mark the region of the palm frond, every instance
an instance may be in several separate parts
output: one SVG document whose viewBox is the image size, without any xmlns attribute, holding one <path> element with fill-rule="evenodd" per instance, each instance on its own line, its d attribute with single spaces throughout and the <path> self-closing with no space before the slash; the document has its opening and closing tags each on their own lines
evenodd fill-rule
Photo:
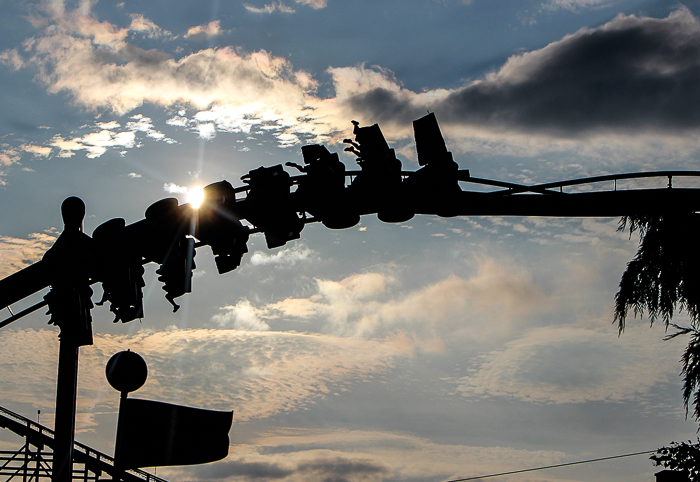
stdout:
<svg viewBox="0 0 700 482">
<path fill-rule="evenodd" d="M 615 296 L 614 320 L 621 335 L 630 311 L 637 317 L 648 316 L 651 324 L 661 317 L 667 331 L 670 326 L 677 330 L 663 339 L 669 340 L 681 335 L 690 335 L 690 340 L 681 359 L 683 384 L 683 398 L 687 416 L 691 403 L 694 407 L 693 417 L 700 422 L 700 251 L 697 247 L 700 236 L 700 215 L 693 213 L 666 213 L 657 215 L 627 216 L 621 219 L 618 230 L 629 230 L 630 236 L 635 232 L 640 232 L 640 245 L 635 256 L 628 264 L 619 284 L 619 290 Z M 690 317 L 690 327 L 682 327 L 671 322 L 676 311 L 685 311 Z"/>
<path fill-rule="evenodd" d="M 666 214 L 653 216 L 626 216 L 621 219 L 618 230 L 624 230 L 628 226 L 631 234 L 636 231 L 640 232 L 641 242 L 635 257 L 629 262 L 620 282 L 619 290 L 615 297 L 615 309 L 614 320 L 617 324 L 620 334 L 624 329 L 626 319 L 631 309 L 635 317 L 642 317 L 647 314 L 652 325 L 660 316 L 667 329 L 677 309 L 687 311 L 691 318 L 691 322 L 694 326 L 700 317 L 700 255 L 695 247 L 700 231 L 699 215 L 692 213 L 683 214 Z"/>
</svg>

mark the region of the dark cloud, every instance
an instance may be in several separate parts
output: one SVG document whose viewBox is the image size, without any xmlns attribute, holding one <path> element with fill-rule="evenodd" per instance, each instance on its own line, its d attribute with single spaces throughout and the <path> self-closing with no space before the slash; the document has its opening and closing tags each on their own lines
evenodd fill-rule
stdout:
<svg viewBox="0 0 700 482">
<path fill-rule="evenodd" d="M 170 54 L 153 49 L 146 50 L 131 44 L 127 44 L 125 48 L 125 55 L 129 61 L 133 61 L 144 66 L 152 65 L 156 65 L 171 59 L 172 58 Z"/>
<path fill-rule="evenodd" d="M 244 477 L 250 480 L 275 480 L 284 478 L 292 474 L 294 471 L 282 467 L 277 464 L 264 462 L 255 462 L 232 461 L 228 462 L 220 462 L 216 464 L 205 465 L 197 468 L 196 472 L 198 477 L 203 480 L 219 480 L 231 477 Z"/>
<path fill-rule="evenodd" d="M 400 92 L 393 91 L 383 88 L 375 88 L 373 89 L 350 97 L 347 102 L 353 112 L 357 112 L 366 113 L 369 119 L 380 124 L 385 124 L 395 122 L 401 124 L 405 124 L 426 114 L 426 110 L 424 106 L 417 106 L 412 104 L 409 97 Z"/>
<path fill-rule="evenodd" d="M 442 122 L 486 127 L 492 129 L 542 133 L 565 138 L 605 131 L 623 132 L 658 131 L 669 133 L 697 129 L 700 124 L 700 22 L 687 9 L 680 9 L 665 19 L 631 16 L 620 16 L 599 28 L 581 30 L 540 50 L 513 57 L 497 72 L 452 93 L 437 104 L 427 105 L 403 91 L 376 89 L 358 95 L 349 100 L 353 107 L 379 120 L 405 122 L 424 114 L 426 106 L 435 111 Z"/>
<path fill-rule="evenodd" d="M 365 459 L 351 459 L 339 457 L 331 459 L 322 459 L 311 462 L 303 463 L 299 464 L 296 471 L 301 473 L 305 476 L 305 480 L 316 480 L 324 482 L 344 482 L 380 479 L 390 475 L 390 471 L 387 467 L 378 464 L 371 460 Z"/>
<path fill-rule="evenodd" d="M 232 461 L 202 466 L 196 469 L 196 480 L 221 480 L 236 477 L 241 477 L 247 480 L 277 480 L 291 476 L 295 479 L 323 482 L 336 482 L 367 481 L 380 480 L 390 475 L 391 471 L 386 467 L 368 459 L 353 459 L 341 457 L 326 458 L 300 463 L 293 469 L 284 467 L 278 464 L 266 462 L 256 462 Z"/>
</svg>

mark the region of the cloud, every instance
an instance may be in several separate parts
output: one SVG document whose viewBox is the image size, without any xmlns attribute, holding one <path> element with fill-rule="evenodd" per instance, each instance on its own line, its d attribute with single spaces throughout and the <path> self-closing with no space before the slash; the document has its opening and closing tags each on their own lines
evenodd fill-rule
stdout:
<svg viewBox="0 0 700 482">
<path fill-rule="evenodd" d="M 197 129 L 200 138 L 204 139 L 209 140 L 213 139 L 216 135 L 216 125 L 213 123 L 201 123 L 197 125 Z"/>
<path fill-rule="evenodd" d="M 387 467 L 373 459 L 342 455 L 309 457 L 293 462 L 280 463 L 259 461 L 231 460 L 201 468 L 194 473 L 197 480 L 223 480 L 233 477 L 240 477 L 246 480 L 303 480 L 364 481 L 381 481 L 392 472 Z"/>
<path fill-rule="evenodd" d="M 643 403 L 646 395 L 653 386 L 662 383 L 675 383 L 681 346 L 661 341 L 659 333 L 649 330 L 638 330 L 629 336 L 614 337 L 612 329 L 599 331 L 572 327 L 548 327 L 531 330 L 527 335 L 506 344 L 505 348 L 484 356 L 482 365 L 471 375 L 460 380 L 456 391 L 469 398 L 502 397 L 541 403 L 581 403 L 591 401 L 632 401 Z"/>
<path fill-rule="evenodd" d="M 564 9 L 572 11 L 577 11 L 585 9 L 590 9 L 606 7 L 617 1 L 618 0 L 548 0 L 542 7 L 548 10 Z"/>
<path fill-rule="evenodd" d="M 50 147 L 33 145 L 31 144 L 25 144 L 19 148 L 25 152 L 30 153 L 35 157 L 48 157 L 51 153 L 52 149 Z"/>
<path fill-rule="evenodd" d="M 319 459 L 308 462 L 302 463 L 297 466 L 296 472 L 309 479 L 330 480 L 340 480 L 379 481 L 391 473 L 388 468 L 369 459 L 338 457 L 326 459 Z"/>
<path fill-rule="evenodd" d="M 410 351 L 415 348 L 438 352 L 444 349 L 443 339 L 462 337 L 483 340 L 491 336 L 498 339 L 509 334 L 511 320 L 524 318 L 551 309 L 556 303 L 536 286 L 528 272 L 519 266 L 506 262 L 502 263 L 487 257 L 478 259 L 478 271 L 474 277 L 466 279 L 453 275 L 441 281 L 413 291 L 394 293 L 393 288 L 400 284 L 393 276 L 379 273 L 354 274 L 341 280 L 316 279 L 316 292 L 307 298 L 288 298 L 254 308 L 257 315 L 267 320 L 290 318 L 320 322 L 324 331 L 345 336 L 356 335 L 388 339 L 393 343 Z"/>
<path fill-rule="evenodd" d="M 700 23 L 688 9 L 681 8 L 664 19 L 621 15 L 601 27 L 581 30 L 541 49 L 511 57 L 499 70 L 461 88 L 436 97 L 432 102 L 395 84 L 362 89 L 345 100 L 352 108 L 380 122 L 407 123 L 427 107 L 433 109 L 442 123 L 502 132 L 511 131 L 571 139 L 611 132 L 619 134 L 634 134 L 660 132 L 673 135 L 700 129 L 700 115 L 694 107 L 700 99 L 700 86 L 695 80 L 695 73 L 700 67 Z"/>
<path fill-rule="evenodd" d="M 294 9 L 284 4 L 280 0 L 276 3 L 267 4 L 262 7 L 256 7 L 250 4 L 243 4 L 244 8 L 250 12 L 257 14 L 271 14 L 277 11 L 288 14 L 295 13 Z"/>
<path fill-rule="evenodd" d="M 259 7 L 249 4 L 243 4 L 244 7 L 250 12 L 258 14 L 271 14 L 277 11 L 288 14 L 295 13 L 295 10 L 291 7 L 285 4 L 280 0 L 279 1 L 264 5 L 263 7 Z M 314 9 L 321 9 L 327 7 L 327 0 L 293 0 L 298 4 L 307 5 Z"/>
<path fill-rule="evenodd" d="M 174 144 L 178 142 L 176 140 L 166 137 L 163 133 L 158 131 L 155 129 L 151 118 L 139 114 L 130 116 L 131 121 L 127 122 L 126 128 L 134 133 L 138 132 L 142 132 L 148 137 L 156 140 L 163 141 L 169 144 Z M 112 123 L 118 125 L 118 123 L 114 122 Z"/>
<path fill-rule="evenodd" d="M 306 92 L 315 87 L 315 83 L 308 74 L 294 70 L 289 62 L 264 51 L 242 54 L 230 47 L 204 49 L 176 60 L 157 50 L 144 50 L 127 42 L 129 29 L 121 30 L 106 22 L 99 22 L 90 16 L 67 12 L 53 18 L 55 25 L 27 46 L 30 62 L 41 70 L 37 77 L 47 85 L 50 92 L 69 92 L 77 104 L 88 109 L 107 109 L 121 115 L 131 111 L 147 102 L 166 107 L 183 104 L 206 110 L 213 106 L 232 106 L 255 118 L 260 116 L 263 123 L 266 111 L 276 112 L 277 120 L 285 119 L 288 124 L 297 124 L 295 114 L 307 107 Z M 209 32 L 214 30 L 215 24 L 208 24 Z"/>
<path fill-rule="evenodd" d="M 59 149 L 58 157 L 72 157 L 77 150 L 85 150 L 87 158 L 94 158 L 99 157 L 105 153 L 109 148 L 132 148 L 136 146 L 136 137 L 133 131 L 114 132 L 108 129 L 103 129 L 99 131 L 87 134 L 83 136 L 66 139 L 59 135 L 55 135 L 50 144 L 51 147 L 55 147 Z"/>
<path fill-rule="evenodd" d="M 293 333 L 269 332 L 240 332 L 233 330 L 174 330 L 162 332 L 140 333 L 128 336 L 95 334 L 95 345 L 81 348 L 79 387 L 79 412 L 92 414 L 97 410 L 117 410 L 119 395 L 106 383 L 104 368 L 110 356 L 119 351 L 130 349 L 142 355 L 149 366 L 149 379 L 136 396 L 193 406 L 224 410 L 234 410 L 236 421 L 240 422 L 254 418 L 266 418 L 280 413 L 304 409 L 318 400 L 391 370 L 400 354 L 390 345 L 375 341 Z M 57 346 L 57 330 L 15 330 L 6 328 L 0 332 L 0 385 L 13 388 L 2 393 L 5 403 L 24 403 L 30 401 L 43 412 L 54 405 Z"/>
<path fill-rule="evenodd" d="M 43 19 L 44 24 L 54 24 L 57 30 L 79 38 L 88 39 L 98 45 L 109 48 L 118 48 L 126 45 L 126 41 L 135 34 L 141 35 L 150 38 L 158 38 L 172 35 L 167 31 L 162 29 L 141 14 L 130 14 L 131 20 L 129 26 L 124 28 L 119 28 L 107 22 L 99 22 L 91 14 L 92 5 L 88 2 L 84 2 L 77 8 L 73 10 L 66 10 L 63 4 L 46 2 L 43 6 L 48 17 Z"/>
<path fill-rule="evenodd" d="M 549 450 L 528 451 L 504 447 L 486 447 L 438 443 L 408 434 L 366 430 L 313 430 L 296 428 L 292 430 L 278 430 L 259 435 L 253 443 L 241 446 L 225 460 L 219 463 L 186 468 L 163 468 L 163 475 L 171 479 L 194 480 L 281 480 L 285 482 L 318 481 L 336 480 L 341 481 L 416 480 L 448 480 L 480 473 L 484 474 L 520 469 L 537 465 L 548 465 L 563 461 L 565 453 Z"/>
<path fill-rule="evenodd" d="M 255 308 L 248 300 L 243 300 L 234 305 L 225 306 L 221 308 L 225 312 L 216 315 L 211 319 L 221 327 L 231 327 L 237 330 L 254 331 L 265 331 L 269 330 L 269 325 L 261 318 L 267 314 L 267 310 Z"/>
<path fill-rule="evenodd" d="M 10 146 L 9 144 L 4 143 L 0 145 L 0 166 L 8 166 L 17 162 L 21 159 L 21 153 L 19 149 Z"/>
<path fill-rule="evenodd" d="M 205 480 L 219 480 L 226 479 L 230 477 L 241 477 L 248 480 L 276 480 L 285 478 L 295 472 L 292 468 L 288 468 L 276 463 L 255 461 L 251 462 L 244 460 L 230 460 L 210 465 L 197 471 L 197 475 Z"/>
<path fill-rule="evenodd" d="M 163 186 L 163 190 L 166 192 L 176 194 L 186 194 L 189 190 L 188 188 L 184 186 L 180 186 L 174 183 L 165 183 Z"/>
<path fill-rule="evenodd" d="M 85 150 L 87 158 L 96 158 L 101 156 L 110 149 L 129 149 L 141 146 L 137 134 L 143 134 L 149 138 L 171 144 L 178 143 L 173 139 L 169 138 L 154 128 L 151 118 L 138 114 L 129 117 L 124 130 L 118 121 L 98 122 L 91 126 L 87 125 L 81 128 L 93 130 L 81 136 L 70 137 L 66 139 L 57 134 L 44 146 L 27 144 L 21 145 L 15 153 L 8 151 L 4 155 L 9 159 L 20 160 L 22 152 L 31 154 L 35 157 L 49 157 L 52 153 L 54 148 L 58 149 L 58 157 L 72 157 L 76 151 Z M 14 157 L 9 156 L 14 153 Z"/>
<path fill-rule="evenodd" d="M 49 249 L 56 239 L 55 233 L 51 232 L 43 233 L 31 233 L 27 239 L 0 236 L 0 279 L 20 270 L 41 259 L 44 253 Z"/>
<path fill-rule="evenodd" d="M 292 266 L 300 262 L 305 261 L 314 257 L 316 253 L 302 244 L 297 244 L 289 248 L 284 248 L 270 255 L 263 251 L 257 251 L 252 254 L 250 258 L 250 263 L 255 266 L 266 265 L 275 265 Z"/>
<path fill-rule="evenodd" d="M 15 49 L 8 49 L 0 52 L 0 64 L 8 65 L 16 70 L 20 69 L 24 66 L 24 62 L 18 51 Z"/>
<path fill-rule="evenodd" d="M 98 122 L 95 124 L 97 128 L 104 129 L 109 129 L 107 130 L 116 129 L 122 126 L 116 121 L 109 121 L 107 122 Z"/>
<path fill-rule="evenodd" d="M 91 126 L 83 126 L 83 129 L 94 129 L 93 131 L 81 136 L 65 139 L 60 135 L 55 135 L 49 142 L 49 146 L 37 146 L 25 145 L 21 147 L 23 151 L 34 155 L 49 156 L 53 148 L 58 148 L 58 157 L 72 157 L 76 151 L 85 150 L 87 158 L 96 158 L 101 156 L 110 149 L 128 149 L 141 146 L 136 133 L 142 133 L 150 138 L 171 144 L 178 143 L 174 139 L 168 138 L 162 133 L 154 129 L 151 118 L 138 114 L 130 117 L 126 125 L 126 130 L 120 130 L 121 126 L 117 121 L 98 122 Z"/>
<path fill-rule="evenodd" d="M 566 149 L 588 140 L 588 149 L 636 148 L 629 136 L 646 145 L 662 140 L 694 148 L 693 138 L 681 136 L 700 130 L 700 114 L 693 108 L 700 96 L 694 73 L 700 66 L 700 22 L 684 7 L 661 19 L 624 14 L 599 27 L 583 29 L 535 51 L 512 56 L 500 69 L 455 89 L 435 89 L 416 92 L 405 88 L 392 72 L 380 66 L 355 65 L 328 68 L 335 93 L 324 99 L 317 94 L 319 82 L 308 73 L 295 68 L 289 61 L 265 51 L 249 52 L 230 46 L 204 49 L 176 58 L 157 49 L 144 50 L 135 44 L 139 36 L 166 38 L 168 34 L 143 17 L 132 17 L 129 27 L 121 28 L 80 11 L 52 10 L 48 28 L 25 44 L 25 51 L 3 54 L 7 64 L 37 68 L 37 78 L 53 93 L 67 92 L 78 106 L 95 111 L 108 111 L 122 116 L 146 104 L 182 110 L 167 123 L 197 133 L 201 139 L 211 140 L 219 133 L 250 133 L 253 128 L 272 132 L 282 148 L 305 143 L 327 143 L 347 136 L 348 119 L 356 118 L 362 123 L 380 123 L 388 139 L 409 138 L 412 134 L 411 121 L 424 115 L 427 109 L 435 112 L 453 150 L 526 148 L 533 151 Z M 117 140 L 100 130 L 92 135 L 101 139 L 56 139 L 53 145 L 62 148 L 60 155 L 70 156 L 75 149 L 85 149 L 93 157 L 105 152 L 105 143 L 130 147 L 127 133 Z M 192 35 L 211 35 L 222 32 L 216 22 L 193 28 Z M 261 8 L 247 5 L 249 10 L 270 12 L 286 8 L 279 2 Z M 302 1 L 313 8 L 325 8 L 326 1 Z M 148 137 L 165 140 L 163 133 L 144 131 Z M 605 138 L 609 141 L 590 146 L 590 138 Z M 196 111 L 189 118 L 183 108 Z"/>
<path fill-rule="evenodd" d="M 184 37 L 195 40 L 203 40 L 217 36 L 223 33 L 220 27 L 220 20 L 215 20 L 205 25 L 200 25 L 189 28 L 187 32 Z"/>
<path fill-rule="evenodd" d="M 315 9 L 319 9 L 324 8 L 327 6 L 327 0 L 294 0 L 297 1 L 295 2 L 300 4 L 307 5 Z"/>
</svg>

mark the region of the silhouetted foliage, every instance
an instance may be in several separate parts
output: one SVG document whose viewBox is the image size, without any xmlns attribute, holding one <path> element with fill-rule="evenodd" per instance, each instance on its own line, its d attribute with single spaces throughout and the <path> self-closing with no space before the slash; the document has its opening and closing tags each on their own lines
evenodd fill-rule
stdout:
<svg viewBox="0 0 700 482">
<path fill-rule="evenodd" d="M 656 454 L 653 455 L 649 458 L 654 461 L 654 466 L 662 466 L 668 469 L 682 472 L 686 476 L 693 482 L 700 482 L 700 467 L 697 462 L 700 461 L 700 443 L 694 444 L 690 441 L 687 443 L 683 442 L 679 443 L 673 441 L 669 447 L 663 447 L 657 450 Z"/>
<path fill-rule="evenodd" d="M 684 403 L 687 415 L 691 399 L 694 407 L 693 414 L 696 420 L 700 420 L 700 336 L 700 251 L 696 248 L 700 233 L 700 215 L 693 213 L 626 216 L 620 220 L 619 230 L 629 229 L 631 235 L 637 231 L 640 236 L 640 247 L 621 278 L 618 292 L 615 297 L 615 319 L 620 333 L 624 330 L 627 314 L 631 308 L 635 316 L 643 317 L 646 311 L 652 325 L 661 316 L 667 330 L 671 325 L 676 331 L 665 337 L 666 341 L 681 335 L 690 335 L 690 340 L 681 359 L 682 367 Z M 671 322 L 676 311 L 685 311 L 689 316 L 690 326 L 683 327 Z"/>
</svg>

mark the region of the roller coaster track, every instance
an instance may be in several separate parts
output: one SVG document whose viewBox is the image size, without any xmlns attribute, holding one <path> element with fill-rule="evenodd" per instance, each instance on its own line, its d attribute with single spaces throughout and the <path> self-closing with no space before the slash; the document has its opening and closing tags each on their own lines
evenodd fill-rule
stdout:
<svg viewBox="0 0 700 482">
<path fill-rule="evenodd" d="M 20 479 L 24 482 L 40 482 L 40 480 L 50 480 L 52 472 L 53 458 L 53 451 L 46 451 L 46 447 L 53 449 L 54 441 L 54 432 L 48 428 L 7 409 L 0 407 L 0 427 L 11 431 L 25 439 L 25 445 L 19 451 L 0 451 L 0 477 L 7 477 L 4 481 L 16 480 Z M 74 467 L 72 480 L 94 481 L 114 479 L 116 471 L 113 458 L 76 441 L 73 452 Z M 121 480 L 128 482 L 166 482 L 165 480 L 140 469 L 135 469 L 122 472 Z"/>
<path fill-rule="evenodd" d="M 456 177 L 458 182 L 490 186 L 503 189 L 477 191 L 463 190 L 453 197 L 447 209 L 444 200 L 435 203 L 428 197 L 415 202 L 416 214 L 450 216 L 533 216 L 556 217 L 616 217 L 634 214 L 656 214 L 666 212 L 700 212 L 700 188 L 673 187 L 673 178 L 700 178 L 700 171 L 669 170 L 605 175 L 528 185 L 471 176 L 469 170 L 459 170 Z M 21 299 L 48 286 L 45 270 L 45 264 L 40 261 L 23 269 L 0 282 L 0 307 L 8 306 Z M 618 189 L 618 182 L 646 178 L 668 178 L 666 186 L 655 188 L 630 188 Z M 1 328 L 24 316 L 45 306 L 46 302 L 42 301 L 0 321 Z M 291 185 L 298 185 L 307 176 L 301 175 L 290 178 Z M 594 189 L 592 184 L 612 183 L 612 189 Z M 563 188 L 590 185 L 590 187 L 567 193 Z M 246 193 L 252 188 L 248 185 L 233 189 L 237 193 Z M 362 171 L 346 171 L 345 175 L 351 179 L 359 175 Z M 401 171 L 402 177 L 410 176 L 413 171 Z M 313 217 L 303 219 L 305 223 L 317 222 Z M 245 197 L 237 202 L 246 203 Z M 360 214 L 373 214 L 372 210 Z M 252 234 L 259 229 L 251 229 Z"/>
</svg>

